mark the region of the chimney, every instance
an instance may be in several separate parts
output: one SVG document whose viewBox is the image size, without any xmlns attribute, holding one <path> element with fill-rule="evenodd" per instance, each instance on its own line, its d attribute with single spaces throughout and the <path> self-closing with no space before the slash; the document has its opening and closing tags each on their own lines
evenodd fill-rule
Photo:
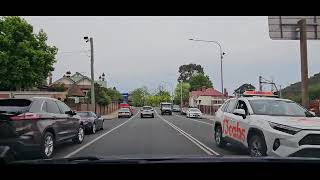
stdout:
<svg viewBox="0 0 320 180">
<path fill-rule="evenodd" d="M 66 73 L 66 77 L 70 77 L 71 73 L 72 72 L 68 71 Z"/>
<path fill-rule="evenodd" d="M 204 85 L 201 89 L 202 92 L 205 92 L 206 88 Z"/>
<path fill-rule="evenodd" d="M 224 89 L 224 93 L 223 91 L 224 96 L 228 97 L 228 93 L 225 87 Z"/>
</svg>

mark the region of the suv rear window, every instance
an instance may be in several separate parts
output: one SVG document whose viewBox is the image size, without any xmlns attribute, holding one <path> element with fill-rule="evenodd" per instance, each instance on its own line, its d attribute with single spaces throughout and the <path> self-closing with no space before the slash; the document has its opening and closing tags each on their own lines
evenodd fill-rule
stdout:
<svg viewBox="0 0 320 180">
<path fill-rule="evenodd" d="M 4 99 L 0 100 L 0 114 L 1 112 L 10 113 L 24 113 L 29 111 L 31 106 L 32 101 L 28 99 Z"/>
</svg>

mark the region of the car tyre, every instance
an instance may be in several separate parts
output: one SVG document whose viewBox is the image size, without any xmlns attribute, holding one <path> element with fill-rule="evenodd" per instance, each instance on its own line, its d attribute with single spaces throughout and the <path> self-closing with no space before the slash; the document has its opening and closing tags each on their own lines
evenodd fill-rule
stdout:
<svg viewBox="0 0 320 180">
<path fill-rule="evenodd" d="M 266 156 L 267 147 L 264 139 L 261 135 L 255 134 L 249 138 L 249 142 L 248 144 L 249 148 L 249 152 L 252 157 L 259 157 Z"/>
<path fill-rule="evenodd" d="M 144 115 L 140 114 L 140 118 L 143 118 L 143 116 Z"/>
<path fill-rule="evenodd" d="M 44 136 L 42 140 L 41 147 L 41 153 L 40 151 L 41 158 L 47 159 L 52 157 L 53 156 L 54 148 L 54 137 L 52 133 L 50 132 L 45 132 Z"/>
<path fill-rule="evenodd" d="M 84 129 L 83 125 L 80 125 L 76 136 L 72 139 L 73 142 L 77 144 L 81 144 L 83 142 L 85 134 L 84 133 Z"/>
<path fill-rule="evenodd" d="M 93 134 L 95 134 L 97 130 L 95 122 L 94 124 L 93 122 L 90 133 Z"/>
<path fill-rule="evenodd" d="M 152 118 L 154 118 L 154 114 L 152 114 Z"/>
<path fill-rule="evenodd" d="M 218 147 L 224 147 L 226 144 L 226 142 L 222 136 L 222 128 L 220 125 L 216 127 L 215 130 L 214 136 L 215 142 Z"/>
<path fill-rule="evenodd" d="M 103 119 L 102 124 L 100 130 L 103 130 L 104 128 L 104 121 Z"/>
</svg>

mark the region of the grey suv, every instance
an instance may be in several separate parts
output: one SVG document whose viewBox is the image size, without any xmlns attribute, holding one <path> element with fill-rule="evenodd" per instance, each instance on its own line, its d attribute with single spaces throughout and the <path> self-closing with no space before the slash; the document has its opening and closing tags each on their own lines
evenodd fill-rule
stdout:
<svg viewBox="0 0 320 180">
<path fill-rule="evenodd" d="M 56 145 L 65 141 L 72 139 L 74 143 L 82 143 L 84 136 L 84 128 L 80 121 L 80 117 L 65 104 L 58 100 L 52 98 L 34 97 L 35 98 L 17 99 L 0 99 L 0 146 L 9 146 L 10 148 L 17 158 L 35 156 L 45 158 L 51 158 L 54 152 Z"/>
</svg>

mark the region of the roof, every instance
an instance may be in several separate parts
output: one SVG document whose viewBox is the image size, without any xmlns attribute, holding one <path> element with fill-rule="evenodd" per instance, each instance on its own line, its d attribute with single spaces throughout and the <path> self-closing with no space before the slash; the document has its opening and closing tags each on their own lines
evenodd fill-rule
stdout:
<svg viewBox="0 0 320 180">
<path fill-rule="evenodd" d="M 219 97 L 224 96 L 224 94 L 212 88 L 206 88 L 208 89 L 193 91 L 191 91 L 191 96 L 212 96 Z"/>
<path fill-rule="evenodd" d="M 290 101 L 292 100 L 278 98 L 270 97 L 261 97 L 257 96 L 259 97 L 241 97 L 237 98 L 240 99 L 255 100 L 279 100 L 286 101 Z M 238 99 L 236 98 L 230 98 L 233 99 Z"/>
<path fill-rule="evenodd" d="M 84 97 L 85 95 L 81 89 L 80 90 L 79 86 L 76 85 L 72 85 L 68 90 L 68 94 L 71 96 Z"/>
</svg>

